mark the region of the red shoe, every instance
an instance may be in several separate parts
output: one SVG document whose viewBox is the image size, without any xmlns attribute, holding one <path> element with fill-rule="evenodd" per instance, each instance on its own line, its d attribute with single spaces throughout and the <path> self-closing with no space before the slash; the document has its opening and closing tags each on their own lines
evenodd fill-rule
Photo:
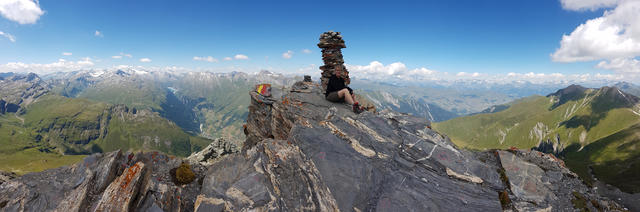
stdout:
<svg viewBox="0 0 640 212">
<path fill-rule="evenodd" d="M 358 102 L 355 102 L 353 105 L 353 112 L 357 114 L 359 114 L 364 111 L 363 110 L 359 105 Z"/>
</svg>

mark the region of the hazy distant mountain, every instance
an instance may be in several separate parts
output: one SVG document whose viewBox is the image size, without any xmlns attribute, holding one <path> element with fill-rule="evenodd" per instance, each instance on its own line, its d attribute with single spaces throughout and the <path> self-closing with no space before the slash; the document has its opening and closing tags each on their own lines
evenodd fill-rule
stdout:
<svg viewBox="0 0 640 212">
<path fill-rule="evenodd" d="M 134 68 L 123 69 L 82 71 L 66 73 L 58 73 L 46 76 L 53 86 L 55 92 L 68 97 L 83 98 L 115 104 L 124 104 L 131 108 L 146 109 L 158 112 L 162 116 L 173 121 L 186 131 L 209 138 L 222 137 L 232 140 L 243 141 L 242 124 L 246 117 L 249 100 L 248 92 L 256 83 L 270 83 L 274 86 L 284 86 L 293 84 L 296 78 L 265 71 L 252 74 L 237 72 L 226 73 L 192 72 L 183 73 L 160 70 L 146 70 Z"/>
<path fill-rule="evenodd" d="M 436 88 L 427 86 L 420 86 L 406 87 L 367 81 L 354 81 L 351 86 L 359 90 L 356 92 L 362 92 L 364 96 L 368 98 L 380 109 L 391 109 L 399 112 L 410 113 L 416 116 L 423 117 L 435 122 L 442 121 L 469 114 L 479 112 L 493 105 L 502 104 L 506 103 L 516 98 L 507 94 L 484 90 L 460 89 L 441 87 Z"/>
<path fill-rule="evenodd" d="M 599 179 L 628 191 L 640 192 L 640 168 L 640 150 L 637 146 L 640 138 L 636 132 L 640 125 L 640 98 L 626 93 L 615 87 L 603 87 L 599 89 L 590 89 L 577 85 L 573 85 L 546 96 L 532 96 L 511 102 L 509 107 L 499 112 L 462 117 L 435 124 L 434 128 L 446 134 L 458 145 L 475 149 L 508 148 L 512 146 L 527 149 L 534 147 L 542 151 L 552 152 L 566 156 L 566 162 L 569 167 L 588 181 L 593 177 L 589 173 L 589 167 L 593 168 L 593 174 Z"/>
<path fill-rule="evenodd" d="M 627 82 L 620 82 L 613 85 L 626 93 L 627 93 L 640 97 L 640 86 Z"/>
</svg>

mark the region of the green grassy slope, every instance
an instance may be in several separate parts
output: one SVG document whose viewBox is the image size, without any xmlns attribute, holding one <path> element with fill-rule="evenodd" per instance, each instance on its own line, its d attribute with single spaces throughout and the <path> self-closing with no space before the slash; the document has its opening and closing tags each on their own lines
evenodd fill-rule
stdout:
<svg viewBox="0 0 640 212">
<path fill-rule="evenodd" d="M 551 104 L 548 98 L 540 96 L 533 96 L 515 101 L 510 108 L 500 112 L 488 114 L 481 114 L 456 118 L 451 120 L 434 124 L 434 128 L 448 135 L 457 145 L 468 148 L 474 149 L 507 148 L 513 146 L 522 148 L 534 146 L 538 141 L 529 138 L 528 130 L 534 127 L 538 122 L 538 120 L 542 120 L 544 115 Z M 506 134 L 504 140 L 502 131 Z"/>
<path fill-rule="evenodd" d="M 147 109 L 158 112 L 162 116 L 178 124 L 182 130 L 195 135 L 197 134 L 208 137 L 224 137 L 235 140 L 245 140 L 242 131 L 242 125 L 247 114 L 249 101 L 248 92 L 256 82 L 248 76 L 218 75 L 207 73 L 195 73 L 173 78 L 157 78 L 150 75 L 115 75 L 102 79 L 92 79 L 86 80 L 73 78 L 63 79 L 64 83 L 57 83 L 54 87 L 54 92 L 63 95 L 76 98 L 83 98 L 113 104 L 123 104 L 130 108 Z"/>
<path fill-rule="evenodd" d="M 207 139 L 189 135 L 172 122 L 167 120 L 148 110 L 135 110 L 122 106 L 116 106 L 84 99 L 74 99 L 53 95 L 46 95 L 24 109 L 24 114 L 7 113 L 0 116 L 0 158 L 1 164 L 0 169 L 21 174 L 32 171 L 40 171 L 45 169 L 76 162 L 88 154 L 95 152 L 104 152 L 119 149 L 126 150 L 155 150 L 179 156 L 187 156 L 193 151 L 197 151 L 208 145 L 211 141 Z"/>
<path fill-rule="evenodd" d="M 64 83 L 55 83 L 52 89 L 53 92 L 64 96 L 75 98 L 84 98 L 96 101 L 104 102 L 112 104 L 121 104 L 126 105 L 131 108 L 157 110 L 161 110 L 160 104 L 165 100 L 165 88 L 160 81 L 156 81 L 142 77 L 125 75 L 122 76 L 116 75 L 106 80 L 94 81 L 83 77 L 79 78 L 64 79 Z"/>
<path fill-rule="evenodd" d="M 570 93 L 562 97 L 554 96 L 545 97 L 535 96 L 526 98 L 513 102 L 509 108 L 500 112 L 462 117 L 434 124 L 435 129 L 448 135 L 454 143 L 465 148 L 482 150 L 494 148 L 505 148 L 514 147 L 525 149 L 536 147 L 540 141 L 552 141 L 559 147 L 559 151 L 566 147 L 563 153 L 567 155 L 566 161 L 570 168 L 585 178 L 590 178 L 585 167 L 593 164 L 595 175 L 606 182 L 613 184 L 619 183 L 623 176 L 634 176 L 640 179 L 640 173 L 631 171 L 630 167 L 635 167 L 639 164 L 632 163 L 629 157 L 640 154 L 640 149 L 633 147 L 623 148 L 627 153 L 615 148 L 637 138 L 636 134 L 631 133 L 640 122 L 635 98 L 618 92 L 617 89 L 606 88 L 600 89 L 589 89 L 580 94 Z M 608 174 L 620 172 L 621 176 L 613 177 Z M 606 166 L 617 162 L 622 162 L 620 166 Z M 602 168 L 615 170 L 603 171 Z"/>
<path fill-rule="evenodd" d="M 165 89 L 158 86 L 158 85 L 147 83 L 143 83 L 139 85 L 122 85 L 106 87 L 92 87 L 88 88 L 78 95 L 77 97 L 106 102 L 114 104 L 124 104 L 131 108 L 161 110 L 160 103 L 166 100 L 164 94 Z"/>
<path fill-rule="evenodd" d="M 199 103 L 194 107 L 197 116 L 203 124 L 202 129 L 203 133 L 212 137 L 224 137 L 228 139 L 236 139 L 243 140 L 242 125 L 248 113 L 248 106 L 250 101 L 249 92 L 255 83 L 244 78 L 240 78 L 222 77 L 214 79 L 209 79 L 203 78 L 199 75 L 189 75 L 174 83 L 174 87 L 177 89 L 176 96 L 182 99 L 189 99 Z"/>
<path fill-rule="evenodd" d="M 569 166 L 584 179 L 589 182 L 593 180 L 589 167 L 592 173 L 599 179 L 614 185 L 627 192 L 636 193 L 640 192 L 640 124 L 636 124 L 587 145 L 582 151 L 567 151 L 565 158 L 567 165 Z M 578 147 L 569 147 L 573 149 Z"/>
</svg>

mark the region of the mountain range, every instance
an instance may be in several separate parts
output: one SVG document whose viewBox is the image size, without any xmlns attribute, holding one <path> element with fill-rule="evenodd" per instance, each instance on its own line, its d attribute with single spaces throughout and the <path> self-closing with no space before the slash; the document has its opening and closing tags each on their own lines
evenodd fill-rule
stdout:
<svg viewBox="0 0 640 212">
<path fill-rule="evenodd" d="M 224 153 L 237 151 L 232 149 L 255 142 L 255 138 L 246 137 L 245 119 L 251 114 L 252 98 L 248 92 L 258 83 L 271 83 L 275 91 L 292 89 L 301 77 L 292 77 L 265 71 L 250 74 L 238 72 L 224 73 L 153 71 L 133 68 L 123 69 L 79 71 L 45 75 L 2 73 L 0 79 L 0 160 L 7 161 L 0 166 L 0 170 L 23 174 L 74 163 L 93 153 L 109 152 L 120 149 L 124 151 L 158 151 L 182 157 L 204 149 L 212 142 L 225 148 Z M 637 86 L 630 83 L 619 83 L 612 87 L 593 89 L 572 85 L 545 96 L 519 97 L 533 91 L 525 87 L 506 89 L 500 92 L 489 89 L 476 89 L 424 86 L 403 87 L 391 84 L 363 80 L 352 83 L 362 101 L 373 103 L 382 114 L 394 111 L 410 114 L 431 121 L 442 121 L 434 124 L 433 128 L 447 135 L 460 147 L 484 151 L 513 148 L 530 149 L 557 155 L 588 184 L 593 184 L 599 180 L 616 186 L 626 192 L 637 193 L 640 184 L 637 180 L 640 157 L 636 145 L 640 113 L 639 98 L 629 93 L 640 91 Z M 212 139 L 225 138 L 224 144 Z"/>
<path fill-rule="evenodd" d="M 294 79 L 266 71 L 250 74 L 236 72 L 228 73 L 207 73 L 201 72 L 179 73 L 168 71 L 151 71 L 132 68 L 110 70 L 65 72 L 46 75 L 3 73 L 0 85 L 0 136 L 3 146 L 0 150 L 0 157 L 6 161 L 0 169 L 21 174 L 71 163 L 90 153 L 110 151 L 117 149 L 132 150 L 158 150 L 172 155 L 184 156 L 201 149 L 211 143 L 210 139 L 222 137 L 239 146 L 244 139 L 242 124 L 246 118 L 249 101 L 248 91 L 257 83 L 272 83 L 275 87 L 291 84 Z"/>
<path fill-rule="evenodd" d="M 355 114 L 349 105 L 326 101 L 318 83 L 297 82 L 289 88 L 272 90 L 272 96 L 264 96 L 252 91 L 244 131 L 246 138 L 241 151 L 235 153 L 218 140 L 186 159 L 157 152 L 130 152 L 116 151 L 94 154 L 72 165 L 16 177 L 0 172 L 0 209 L 7 211 L 248 211 L 506 211 L 627 211 L 625 207 L 610 198 L 598 194 L 596 189 L 585 184 L 556 157 L 536 151 L 509 150 L 469 151 L 457 147 L 445 135 L 431 129 L 428 119 L 388 110 Z"/>
<path fill-rule="evenodd" d="M 53 90 L 55 86 L 43 80 L 34 74 L 24 75 L 15 74 L 10 76 L 4 76 L 1 81 L 0 120 L 0 157 L 4 162 L 0 165 L 2 170 L 11 171 L 21 174 L 32 171 L 39 171 L 52 167 L 63 165 L 81 159 L 84 155 L 97 152 L 110 151 L 117 149 L 146 150 L 158 150 L 172 154 L 185 156 L 196 150 L 199 150 L 211 142 L 207 139 L 191 135 L 185 132 L 173 122 L 148 109 L 139 109 L 120 104 L 110 104 L 82 98 L 70 98 L 56 94 Z"/>
<path fill-rule="evenodd" d="M 640 98 L 625 92 L 617 87 L 587 88 L 577 85 L 572 85 L 545 96 L 534 96 L 523 98 L 501 106 L 499 110 L 453 119 L 435 124 L 433 128 L 446 134 L 458 145 L 472 149 L 503 149 L 507 148 L 534 149 L 544 152 L 553 153 L 563 158 L 569 167 L 587 182 L 591 183 L 597 179 L 616 186 L 624 191 L 632 193 L 640 192 L 640 150 L 637 145 L 640 138 L 636 132 L 640 125 Z M 627 85 L 626 90 L 634 87 Z"/>
</svg>

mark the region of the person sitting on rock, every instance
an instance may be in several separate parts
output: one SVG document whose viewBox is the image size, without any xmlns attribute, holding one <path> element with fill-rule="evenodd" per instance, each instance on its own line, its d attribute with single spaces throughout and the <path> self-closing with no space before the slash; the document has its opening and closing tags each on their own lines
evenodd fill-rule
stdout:
<svg viewBox="0 0 640 212">
<path fill-rule="evenodd" d="M 355 95 L 352 89 L 345 85 L 344 76 L 345 72 L 337 70 L 333 74 L 329 79 L 325 95 L 327 100 L 333 102 L 345 102 L 350 105 L 352 105 L 353 111 L 358 114 L 362 112 L 362 108 L 359 105 L 357 101 L 355 101 Z"/>
</svg>

